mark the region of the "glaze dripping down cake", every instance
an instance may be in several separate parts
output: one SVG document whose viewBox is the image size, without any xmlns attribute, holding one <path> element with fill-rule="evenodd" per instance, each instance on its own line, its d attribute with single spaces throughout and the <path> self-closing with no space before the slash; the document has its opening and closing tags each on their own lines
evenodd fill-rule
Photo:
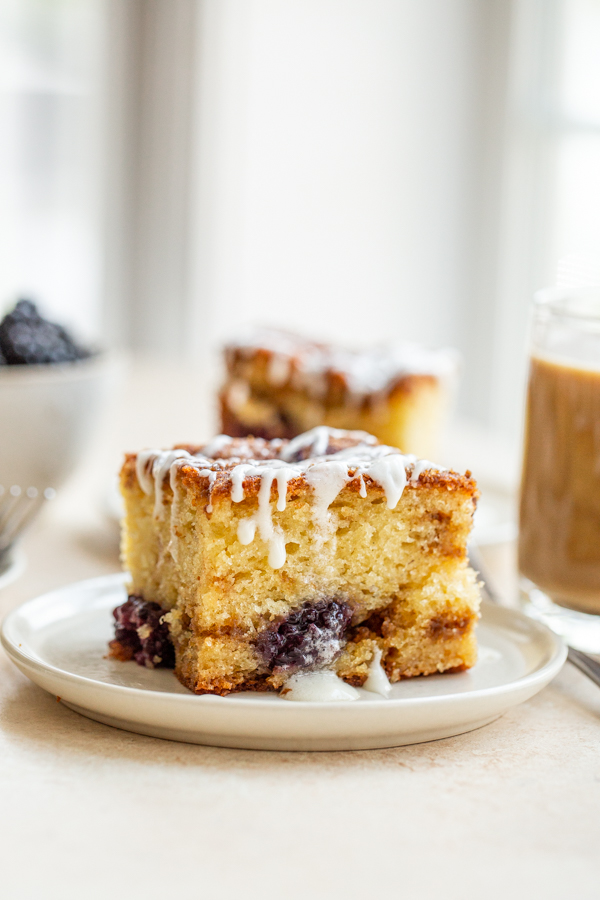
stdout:
<svg viewBox="0 0 600 900">
<path fill-rule="evenodd" d="M 177 678 L 193 692 L 222 694 L 243 690 L 278 690 L 299 673 L 329 670 L 354 687 L 364 685 L 379 665 L 392 683 L 406 677 L 469 668 L 476 660 L 475 625 L 478 617 L 479 589 L 465 552 L 478 491 L 470 473 L 459 475 L 381 444 L 369 434 L 319 427 L 292 440 L 218 437 L 205 446 L 182 446 L 170 451 L 145 451 L 127 456 L 120 474 L 126 511 L 123 529 L 123 561 L 131 576 L 130 599 L 115 611 L 116 633 L 111 655 L 150 666 L 174 664 Z"/>
<path fill-rule="evenodd" d="M 318 425 L 326 425 L 343 429 L 361 429 L 373 434 L 382 442 L 422 456 L 435 456 L 452 386 L 457 377 L 458 357 L 454 350 L 430 350 L 408 343 L 355 351 L 311 341 L 283 331 L 262 329 L 250 333 L 225 347 L 226 381 L 219 395 L 222 431 L 235 436 L 258 435 L 270 440 L 276 437 L 292 438 Z"/>
</svg>

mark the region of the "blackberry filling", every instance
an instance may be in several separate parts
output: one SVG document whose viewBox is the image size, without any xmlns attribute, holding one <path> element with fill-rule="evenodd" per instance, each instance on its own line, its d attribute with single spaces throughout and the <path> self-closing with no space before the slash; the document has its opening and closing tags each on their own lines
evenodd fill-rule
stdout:
<svg viewBox="0 0 600 900">
<path fill-rule="evenodd" d="M 157 603 L 146 600 L 131 594 L 125 603 L 115 609 L 113 613 L 115 620 L 115 639 L 109 643 L 112 655 L 124 660 L 133 659 L 140 665 L 150 668 L 163 667 L 173 668 L 175 664 L 174 649 L 170 639 L 167 624 L 160 621 L 166 611 Z"/>
<path fill-rule="evenodd" d="M 260 634 L 255 645 L 269 670 L 277 672 L 323 666 L 332 662 L 342 649 L 342 641 L 352 619 L 352 610 L 347 603 L 335 599 L 329 600 L 323 599 L 314 604 L 308 601 L 284 620 L 274 624 Z"/>
</svg>

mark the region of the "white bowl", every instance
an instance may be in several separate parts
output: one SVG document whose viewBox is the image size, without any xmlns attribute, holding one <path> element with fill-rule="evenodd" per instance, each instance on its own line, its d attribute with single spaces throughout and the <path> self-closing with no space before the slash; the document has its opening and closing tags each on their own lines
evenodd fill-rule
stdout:
<svg viewBox="0 0 600 900">
<path fill-rule="evenodd" d="M 0 484 L 7 489 L 16 484 L 24 488 L 32 486 L 42 490 L 48 487 L 58 488 L 78 463 L 93 433 L 94 426 L 116 375 L 117 367 L 114 359 L 108 354 L 100 353 L 86 359 L 71 363 L 60 364 L 5 366 L 0 367 Z"/>
</svg>

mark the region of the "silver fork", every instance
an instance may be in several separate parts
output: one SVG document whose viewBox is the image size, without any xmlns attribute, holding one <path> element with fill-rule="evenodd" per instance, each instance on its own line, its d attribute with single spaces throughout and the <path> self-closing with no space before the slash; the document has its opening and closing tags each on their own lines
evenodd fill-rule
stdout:
<svg viewBox="0 0 600 900">
<path fill-rule="evenodd" d="M 488 600 L 497 605 L 503 605 L 500 596 L 491 584 L 485 565 L 482 560 L 481 554 L 477 545 L 469 544 L 469 559 L 473 568 L 478 572 L 482 583 L 483 591 Z M 563 636 L 568 649 L 568 660 L 600 687 L 600 663 L 587 654 L 569 645 Z"/>
<path fill-rule="evenodd" d="M 30 487 L 24 490 L 18 485 L 14 485 L 7 489 L 0 484 L 0 563 L 46 500 L 52 499 L 55 495 L 55 491 L 51 488 L 40 490 L 34 487 Z"/>
</svg>

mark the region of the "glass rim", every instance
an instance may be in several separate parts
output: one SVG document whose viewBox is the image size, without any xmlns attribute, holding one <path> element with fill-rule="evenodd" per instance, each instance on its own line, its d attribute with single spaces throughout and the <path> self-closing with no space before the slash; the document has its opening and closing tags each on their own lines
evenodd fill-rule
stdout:
<svg viewBox="0 0 600 900">
<path fill-rule="evenodd" d="M 577 320 L 588 320 L 600 322 L 600 284 L 568 288 L 559 287 L 547 288 L 536 291 L 533 296 L 534 306 L 536 310 L 544 309 L 556 315 Z M 592 299 L 596 300 L 595 306 L 586 305 L 586 302 Z"/>
</svg>

